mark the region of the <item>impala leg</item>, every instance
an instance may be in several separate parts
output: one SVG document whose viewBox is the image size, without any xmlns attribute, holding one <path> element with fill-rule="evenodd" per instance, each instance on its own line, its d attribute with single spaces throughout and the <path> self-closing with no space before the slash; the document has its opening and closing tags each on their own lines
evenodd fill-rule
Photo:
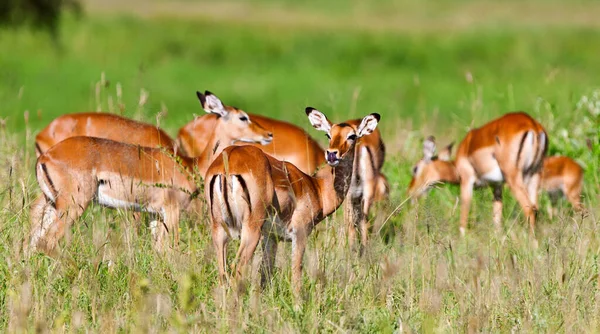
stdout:
<svg viewBox="0 0 600 334">
<path fill-rule="evenodd" d="M 264 288 L 268 282 L 270 282 L 273 273 L 273 269 L 276 257 L 278 242 L 276 238 L 271 236 L 265 235 L 263 238 L 263 245 L 262 243 L 263 251 L 263 255 L 261 273 L 261 286 Z"/>
<path fill-rule="evenodd" d="M 499 183 L 492 185 L 493 199 L 493 222 L 497 230 L 501 231 L 502 211 L 503 206 L 502 197 L 503 184 Z"/>
<path fill-rule="evenodd" d="M 374 193 L 365 193 L 363 197 L 362 204 L 362 210 L 360 224 L 361 240 L 361 244 L 360 255 L 362 255 L 367 245 L 368 238 L 369 232 L 369 228 L 368 215 L 373 202 Z"/>
<path fill-rule="evenodd" d="M 292 284 L 294 292 L 298 297 L 301 290 L 302 284 L 302 278 L 303 258 L 305 251 L 307 239 L 307 234 L 305 230 L 301 228 L 293 228 L 292 237 Z"/>
<path fill-rule="evenodd" d="M 468 219 L 473 192 L 474 181 L 472 177 L 470 178 L 464 178 L 461 180 L 460 191 L 461 202 L 460 225 L 460 230 L 461 236 L 465 236 Z"/>
<path fill-rule="evenodd" d="M 354 244 L 356 240 L 356 236 L 357 216 L 356 207 L 354 206 L 353 199 L 348 195 L 344 204 L 344 221 L 347 227 L 348 234 L 347 236 L 348 240 L 348 244 L 351 249 L 354 249 Z"/>
<path fill-rule="evenodd" d="M 34 231 L 31 242 L 33 246 L 38 247 L 48 254 L 52 253 L 59 241 L 64 235 L 66 230 L 76 219 L 80 217 L 91 200 L 84 201 L 80 204 L 75 202 L 74 198 L 67 199 L 60 195 L 56 201 L 54 206 L 48 205 L 44 211 L 44 216 L 42 220 L 41 228 Z"/>
<path fill-rule="evenodd" d="M 260 240 L 261 235 L 260 231 L 260 227 L 258 227 L 253 224 L 243 224 L 240 239 L 240 246 L 236 258 L 239 260 L 236 265 L 236 274 L 238 279 L 242 278 L 246 269 L 247 265 L 250 261 Z"/>
<path fill-rule="evenodd" d="M 513 194 L 519 203 L 523 210 L 529 222 L 530 233 L 533 237 L 535 233 L 534 229 L 535 225 L 535 210 L 534 206 L 531 202 L 529 193 L 526 190 L 522 175 L 520 172 L 519 172 L 506 178 L 507 183 Z"/>
<path fill-rule="evenodd" d="M 213 222 L 212 227 L 212 233 L 213 245 L 215 249 L 217 260 L 219 275 L 219 280 L 222 286 L 227 282 L 227 274 L 225 269 L 226 255 L 226 245 L 229 240 L 229 237 L 226 230 L 221 224 Z"/>
<path fill-rule="evenodd" d="M 567 189 L 566 190 L 566 196 L 568 200 L 576 211 L 580 211 L 584 208 L 583 207 L 581 199 L 581 187 L 582 187 L 581 183 L 579 183 Z"/>
<path fill-rule="evenodd" d="M 538 196 L 541 179 L 541 175 L 538 173 L 535 174 L 530 176 L 526 183 L 527 189 L 527 193 L 528 191 L 530 201 L 533 205 L 533 209 L 534 209 L 536 213 L 538 209 Z"/>
</svg>

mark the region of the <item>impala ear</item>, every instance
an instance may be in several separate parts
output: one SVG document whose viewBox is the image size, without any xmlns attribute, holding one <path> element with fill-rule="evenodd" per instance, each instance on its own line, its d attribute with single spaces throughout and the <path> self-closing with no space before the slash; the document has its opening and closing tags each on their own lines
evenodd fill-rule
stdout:
<svg viewBox="0 0 600 334">
<path fill-rule="evenodd" d="M 449 161 L 451 160 L 452 150 L 454 143 L 453 141 L 452 143 L 445 147 L 438 155 L 438 159 L 442 161 Z"/>
<path fill-rule="evenodd" d="M 222 117 L 227 116 L 228 112 L 219 98 L 215 95 L 208 91 L 203 94 L 198 91 L 196 93 L 200 101 L 203 108 L 207 113 L 211 113 L 216 114 Z"/>
<path fill-rule="evenodd" d="M 427 162 L 431 161 L 431 160 L 434 155 L 436 147 L 435 141 L 435 137 L 431 136 L 429 136 L 423 143 L 423 160 L 427 161 Z"/>
<path fill-rule="evenodd" d="M 372 113 L 372 114 L 365 116 L 362 120 L 357 130 L 357 137 L 361 138 L 360 137 L 371 134 L 376 128 L 380 119 L 380 115 L 376 113 Z"/>
<path fill-rule="evenodd" d="M 332 124 L 323 113 L 312 107 L 307 107 L 305 110 L 307 116 L 310 122 L 314 128 L 320 131 L 323 131 L 329 134 Z"/>
</svg>

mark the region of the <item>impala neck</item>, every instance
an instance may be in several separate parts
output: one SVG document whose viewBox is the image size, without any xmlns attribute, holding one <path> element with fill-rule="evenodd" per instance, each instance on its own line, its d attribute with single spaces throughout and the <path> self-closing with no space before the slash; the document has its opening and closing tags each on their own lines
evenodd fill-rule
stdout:
<svg viewBox="0 0 600 334">
<path fill-rule="evenodd" d="M 460 179 L 457 171 L 456 166 L 454 161 L 439 161 L 439 160 L 435 163 L 437 164 L 436 168 L 438 172 L 440 177 L 440 181 L 448 183 L 456 184 L 460 183 Z"/>
<path fill-rule="evenodd" d="M 347 153 L 336 167 L 332 167 L 327 165 L 318 171 L 315 177 L 320 190 L 320 198 L 323 210 L 323 216 L 327 216 L 334 212 L 342 203 L 347 193 L 351 183 L 353 172 L 354 157 L 355 155 L 356 147 L 355 147 Z"/>
<path fill-rule="evenodd" d="M 212 133 L 208 142 L 204 150 L 196 159 L 197 166 L 200 173 L 203 178 L 210 165 L 215 158 L 227 147 L 233 144 L 234 139 L 228 135 L 227 129 L 224 129 L 223 123 L 220 116 L 217 121 L 217 127 Z"/>
</svg>

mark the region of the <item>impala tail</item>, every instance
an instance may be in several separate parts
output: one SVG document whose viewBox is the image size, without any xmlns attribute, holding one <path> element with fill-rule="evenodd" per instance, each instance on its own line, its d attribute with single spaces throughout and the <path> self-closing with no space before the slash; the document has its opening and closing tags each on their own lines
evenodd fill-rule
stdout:
<svg viewBox="0 0 600 334">
<path fill-rule="evenodd" d="M 240 232 L 243 223 L 253 219 L 256 214 L 252 211 L 258 208 L 266 208 L 272 200 L 267 194 L 273 194 L 274 188 L 272 180 L 269 178 L 261 181 L 265 185 L 258 186 L 258 180 L 254 177 L 253 172 L 246 168 L 246 161 L 244 157 L 237 154 L 237 151 L 243 150 L 243 147 L 230 147 L 220 156 L 215 161 L 212 167 L 216 165 L 225 166 L 225 173 L 219 172 L 212 174 L 210 170 L 207 174 L 209 183 L 208 190 L 208 195 L 211 215 L 214 221 Z M 265 158 L 264 167 L 270 171 L 270 166 Z M 223 159 L 225 155 L 229 159 Z M 266 210 L 258 210 L 262 213 Z"/>
</svg>

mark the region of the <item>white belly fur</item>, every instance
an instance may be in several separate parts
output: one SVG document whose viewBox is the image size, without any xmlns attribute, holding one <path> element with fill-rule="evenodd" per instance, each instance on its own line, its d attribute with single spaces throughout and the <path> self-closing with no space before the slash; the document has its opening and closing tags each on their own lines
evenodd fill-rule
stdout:
<svg viewBox="0 0 600 334">
<path fill-rule="evenodd" d="M 133 203 L 114 198 L 113 198 L 102 192 L 102 187 L 99 187 L 98 192 L 97 198 L 97 202 L 102 205 L 112 208 L 116 208 L 133 209 L 137 211 L 146 211 L 153 212 L 155 211 L 145 209 L 141 207 L 138 203 Z"/>
<path fill-rule="evenodd" d="M 503 182 L 504 180 L 502 172 L 499 166 L 496 163 L 496 166 L 492 169 L 486 173 L 481 176 L 480 179 L 485 182 Z"/>
</svg>

